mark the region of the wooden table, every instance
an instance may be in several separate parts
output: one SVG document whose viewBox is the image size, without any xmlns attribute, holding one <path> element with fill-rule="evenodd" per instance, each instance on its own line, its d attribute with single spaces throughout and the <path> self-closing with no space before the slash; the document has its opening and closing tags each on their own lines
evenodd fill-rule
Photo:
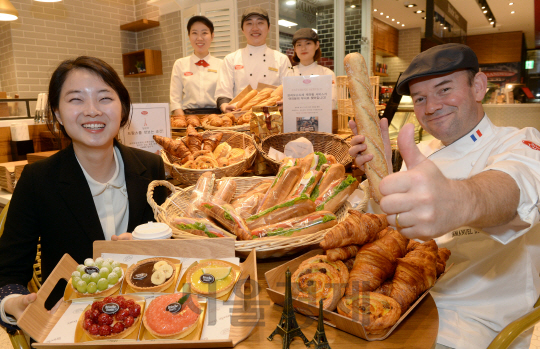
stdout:
<svg viewBox="0 0 540 349">
<path fill-rule="evenodd" d="M 431 349 L 436 341 L 438 330 L 438 313 L 433 298 L 428 294 L 416 308 L 394 331 L 386 340 L 369 342 L 329 326 L 325 326 L 326 335 L 332 349 L 344 348 L 349 349 L 359 346 L 363 348 L 384 348 Z M 276 335 L 272 341 L 268 341 L 267 337 L 272 333 L 281 317 L 283 307 L 276 305 L 270 300 L 266 291 L 267 285 L 264 273 L 292 259 L 287 257 L 278 259 L 266 260 L 259 260 L 257 267 L 260 291 L 259 295 L 261 312 L 261 318 L 258 324 L 248 338 L 234 347 L 241 349 L 263 349 L 282 348 L 282 339 L 281 335 Z M 313 339 L 317 326 L 317 321 L 297 313 L 296 319 L 308 341 Z M 300 339 L 295 339 L 289 348 L 306 348 Z"/>
</svg>

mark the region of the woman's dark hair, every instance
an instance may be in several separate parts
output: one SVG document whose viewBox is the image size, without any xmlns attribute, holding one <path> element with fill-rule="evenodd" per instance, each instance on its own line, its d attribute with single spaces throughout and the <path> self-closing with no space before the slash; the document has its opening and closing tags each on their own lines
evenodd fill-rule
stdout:
<svg viewBox="0 0 540 349">
<path fill-rule="evenodd" d="M 313 58 L 315 60 L 313 61 L 317 61 L 321 58 L 322 54 L 320 47 L 319 45 L 319 47 L 316 51 Z M 292 59 L 293 62 L 298 63 L 300 62 L 300 60 L 297 55 L 294 47 L 293 49 L 294 51 Z M 318 41 L 310 40 L 313 41 L 315 43 Z"/>
<path fill-rule="evenodd" d="M 189 36 L 192 25 L 196 23 L 196 22 L 200 22 L 207 26 L 210 30 L 211 34 L 215 33 L 214 32 L 214 28 L 213 24 L 211 20 L 204 16 L 194 16 L 189 19 L 187 26 L 188 34 Z"/>
<path fill-rule="evenodd" d="M 81 56 L 75 59 L 63 61 L 52 74 L 49 86 L 48 97 L 48 112 L 47 121 L 49 129 L 53 131 L 55 124 L 66 137 L 71 139 L 69 135 L 67 134 L 63 125 L 59 124 L 55 112 L 58 111 L 62 88 L 69 73 L 78 69 L 85 69 L 95 74 L 99 77 L 117 93 L 119 97 L 122 106 L 120 127 L 123 127 L 129 121 L 131 105 L 131 101 L 129 93 L 116 72 L 111 66 L 104 61 L 98 58 L 86 56 Z"/>
</svg>

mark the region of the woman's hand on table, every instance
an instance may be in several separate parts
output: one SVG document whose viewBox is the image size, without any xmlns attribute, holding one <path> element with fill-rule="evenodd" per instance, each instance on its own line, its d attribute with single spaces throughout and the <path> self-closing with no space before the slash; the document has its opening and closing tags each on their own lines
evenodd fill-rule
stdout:
<svg viewBox="0 0 540 349">
<path fill-rule="evenodd" d="M 128 240 L 133 240 L 132 234 L 127 232 L 118 236 L 114 235 L 111 237 L 111 241 Z"/>
<path fill-rule="evenodd" d="M 18 320 L 22 314 L 28 306 L 31 303 L 35 301 L 37 297 L 36 293 L 31 293 L 31 294 L 10 298 L 5 301 L 4 308 L 5 313 L 13 316 Z"/>
</svg>

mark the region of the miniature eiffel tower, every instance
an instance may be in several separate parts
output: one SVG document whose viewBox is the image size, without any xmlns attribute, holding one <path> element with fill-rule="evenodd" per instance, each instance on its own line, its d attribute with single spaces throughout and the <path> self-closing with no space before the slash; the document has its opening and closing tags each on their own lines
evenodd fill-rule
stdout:
<svg viewBox="0 0 540 349">
<path fill-rule="evenodd" d="M 267 339 L 271 342 L 276 334 L 280 334 L 283 338 L 283 349 L 288 349 L 292 341 L 295 337 L 299 337 L 303 340 L 305 345 L 309 342 L 302 332 L 296 320 L 292 302 L 291 279 L 291 274 L 288 268 L 285 274 L 286 274 L 285 302 L 282 316 L 276 328 Z"/>
<path fill-rule="evenodd" d="M 310 347 L 314 344 L 314 349 L 331 349 L 327 340 L 324 328 L 323 313 L 323 301 L 322 298 L 319 302 L 319 311 L 318 326 L 313 340 L 308 343 L 307 346 Z"/>
</svg>

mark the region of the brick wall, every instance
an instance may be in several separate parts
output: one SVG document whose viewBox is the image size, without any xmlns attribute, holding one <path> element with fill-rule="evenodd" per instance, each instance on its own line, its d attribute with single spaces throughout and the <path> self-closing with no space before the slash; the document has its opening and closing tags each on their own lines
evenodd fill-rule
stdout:
<svg viewBox="0 0 540 349">
<path fill-rule="evenodd" d="M 292 59 L 294 52 L 294 48 L 292 44 L 292 41 L 293 35 L 287 33 L 281 32 L 279 34 L 279 51 L 284 54 L 285 54 L 291 59 L 291 63 L 292 63 Z"/>
<path fill-rule="evenodd" d="M 322 57 L 319 63 L 333 70 L 334 68 L 334 20 L 334 4 L 323 6 L 317 8 L 316 28 L 319 36 Z"/>
<path fill-rule="evenodd" d="M 11 36 L 11 29 L 8 23 L 4 23 L 0 22 L 0 91 L 15 91 L 16 79 L 16 72 L 14 64 L 13 50 Z"/>
<path fill-rule="evenodd" d="M 410 29 L 405 29 L 399 30 L 399 40 L 398 47 L 399 57 L 385 57 L 382 63 L 388 64 L 388 77 L 382 77 L 381 81 L 386 83 L 390 82 L 395 83 L 398 78 L 400 73 L 404 71 L 409 65 L 413 58 L 421 52 L 421 28 L 412 28 Z"/>
<path fill-rule="evenodd" d="M 356 0 L 351 2 L 346 2 L 345 19 L 345 55 L 353 52 L 361 52 L 362 24 L 362 20 L 361 1 Z M 353 3 L 356 7 L 354 8 L 350 8 Z"/>
</svg>

